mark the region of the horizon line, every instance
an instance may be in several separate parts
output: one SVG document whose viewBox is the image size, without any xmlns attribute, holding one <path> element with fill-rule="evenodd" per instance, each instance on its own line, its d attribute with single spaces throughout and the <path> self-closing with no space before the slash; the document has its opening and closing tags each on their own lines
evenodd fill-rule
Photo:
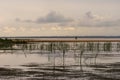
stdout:
<svg viewBox="0 0 120 80">
<path fill-rule="evenodd" d="M 120 36 L 0 36 L 0 38 L 120 38 Z"/>
</svg>

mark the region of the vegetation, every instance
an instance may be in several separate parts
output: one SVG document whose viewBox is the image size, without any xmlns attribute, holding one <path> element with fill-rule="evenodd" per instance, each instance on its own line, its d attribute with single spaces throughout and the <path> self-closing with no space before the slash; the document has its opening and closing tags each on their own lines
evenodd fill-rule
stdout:
<svg viewBox="0 0 120 80">
<path fill-rule="evenodd" d="M 13 41 L 9 39 L 1 39 L 0 37 L 0 49 L 11 48 L 13 44 Z"/>
<path fill-rule="evenodd" d="M 18 44 L 26 44 L 28 42 L 21 40 L 14 40 L 5 38 L 5 39 L 0 38 L 0 49 L 12 49 L 13 45 Z"/>
</svg>

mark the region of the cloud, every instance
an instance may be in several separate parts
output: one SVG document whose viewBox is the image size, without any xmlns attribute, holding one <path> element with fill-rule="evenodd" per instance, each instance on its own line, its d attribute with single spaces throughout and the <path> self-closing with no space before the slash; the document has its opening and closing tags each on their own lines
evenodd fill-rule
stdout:
<svg viewBox="0 0 120 80">
<path fill-rule="evenodd" d="M 18 22 L 22 20 L 20 18 L 16 18 L 15 21 L 19 21 Z"/>
<path fill-rule="evenodd" d="M 46 15 L 46 16 L 38 18 L 39 19 L 33 20 L 29 20 L 31 19 L 26 20 L 22 20 L 18 18 L 16 18 L 16 21 L 21 22 L 30 23 L 43 24 L 58 23 L 54 25 L 54 24 L 51 26 L 59 26 L 63 27 L 61 26 L 68 27 L 109 27 L 120 26 L 120 19 L 115 20 L 109 19 L 106 18 L 106 17 L 96 14 L 91 11 L 86 12 L 83 17 L 82 17 L 78 20 L 79 19 L 74 20 L 70 18 L 65 17 L 65 16 L 54 11 L 51 12 Z"/>
<path fill-rule="evenodd" d="M 85 14 L 84 18 L 79 21 L 77 26 L 84 27 L 109 27 L 120 26 L 120 19 L 116 20 L 109 20 L 102 16 L 94 14 L 90 11 L 86 13 Z"/>
<path fill-rule="evenodd" d="M 27 19 L 29 20 L 21 20 L 20 18 L 16 18 L 15 21 L 20 22 L 22 22 L 33 23 L 34 21 Z"/>
<path fill-rule="evenodd" d="M 73 31 L 76 29 L 73 27 L 65 27 L 64 30 Z"/>
<path fill-rule="evenodd" d="M 12 27 L 3 27 L 2 31 L 5 33 L 10 33 L 10 34 L 15 32 L 16 30 L 16 28 Z"/>
<path fill-rule="evenodd" d="M 76 29 L 73 27 L 64 27 L 54 26 L 56 27 L 51 27 L 51 30 L 56 31 L 74 31 Z"/>
<path fill-rule="evenodd" d="M 68 18 L 66 18 L 62 15 L 55 12 L 51 12 L 49 13 L 44 17 L 39 18 L 35 21 L 38 23 L 62 23 L 74 21 L 72 19 Z"/>
<path fill-rule="evenodd" d="M 104 26 L 109 27 L 116 26 L 120 26 L 120 19 L 116 20 L 105 21 L 100 23 L 99 22 L 98 26 Z"/>
<path fill-rule="evenodd" d="M 91 19 L 95 19 L 93 18 L 95 17 L 90 11 L 86 13 L 86 17 Z"/>
<path fill-rule="evenodd" d="M 100 21 L 104 19 L 104 17 L 99 15 L 94 14 L 90 11 L 88 12 L 86 12 L 85 15 L 87 19 L 91 20 Z"/>
<path fill-rule="evenodd" d="M 16 21 L 23 22 L 37 23 L 65 23 L 72 22 L 74 20 L 70 18 L 67 18 L 61 14 L 58 13 L 54 11 L 51 12 L 46 15 L 47 16 L 41 17 L 39 18 L 34 21 L 32 20 L 22 20 L 18 18 L 17 17 Z"/>
</svg>

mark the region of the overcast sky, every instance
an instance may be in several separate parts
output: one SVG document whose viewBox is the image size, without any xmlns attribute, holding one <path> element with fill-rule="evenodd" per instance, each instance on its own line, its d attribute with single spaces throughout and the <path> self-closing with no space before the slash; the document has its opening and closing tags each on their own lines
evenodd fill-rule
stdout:
<svg viewBox="0 0 120 80">
<path fill-rule="evenodd" d="M 120 35 L 120 0 L 0 0 L 0 36 L 64 36 L 68 35 L 75 36 L 102 35 L 109 35 L 107 36 L 116 35 L 116 36 Z"/>
</svg>

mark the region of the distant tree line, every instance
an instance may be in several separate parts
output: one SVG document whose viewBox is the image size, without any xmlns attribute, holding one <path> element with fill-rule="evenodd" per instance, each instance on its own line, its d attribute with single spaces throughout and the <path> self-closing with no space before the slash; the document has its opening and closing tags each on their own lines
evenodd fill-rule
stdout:
<svg viewBox="0 0 120 80">
<path fill-rule="evenodd" d="M 0 44 L 22 44 L 27 43 L 27 41 L 16 39 L 14 40 L 5 38 L 5 39 L 0 38 Z"/>
</svg>

